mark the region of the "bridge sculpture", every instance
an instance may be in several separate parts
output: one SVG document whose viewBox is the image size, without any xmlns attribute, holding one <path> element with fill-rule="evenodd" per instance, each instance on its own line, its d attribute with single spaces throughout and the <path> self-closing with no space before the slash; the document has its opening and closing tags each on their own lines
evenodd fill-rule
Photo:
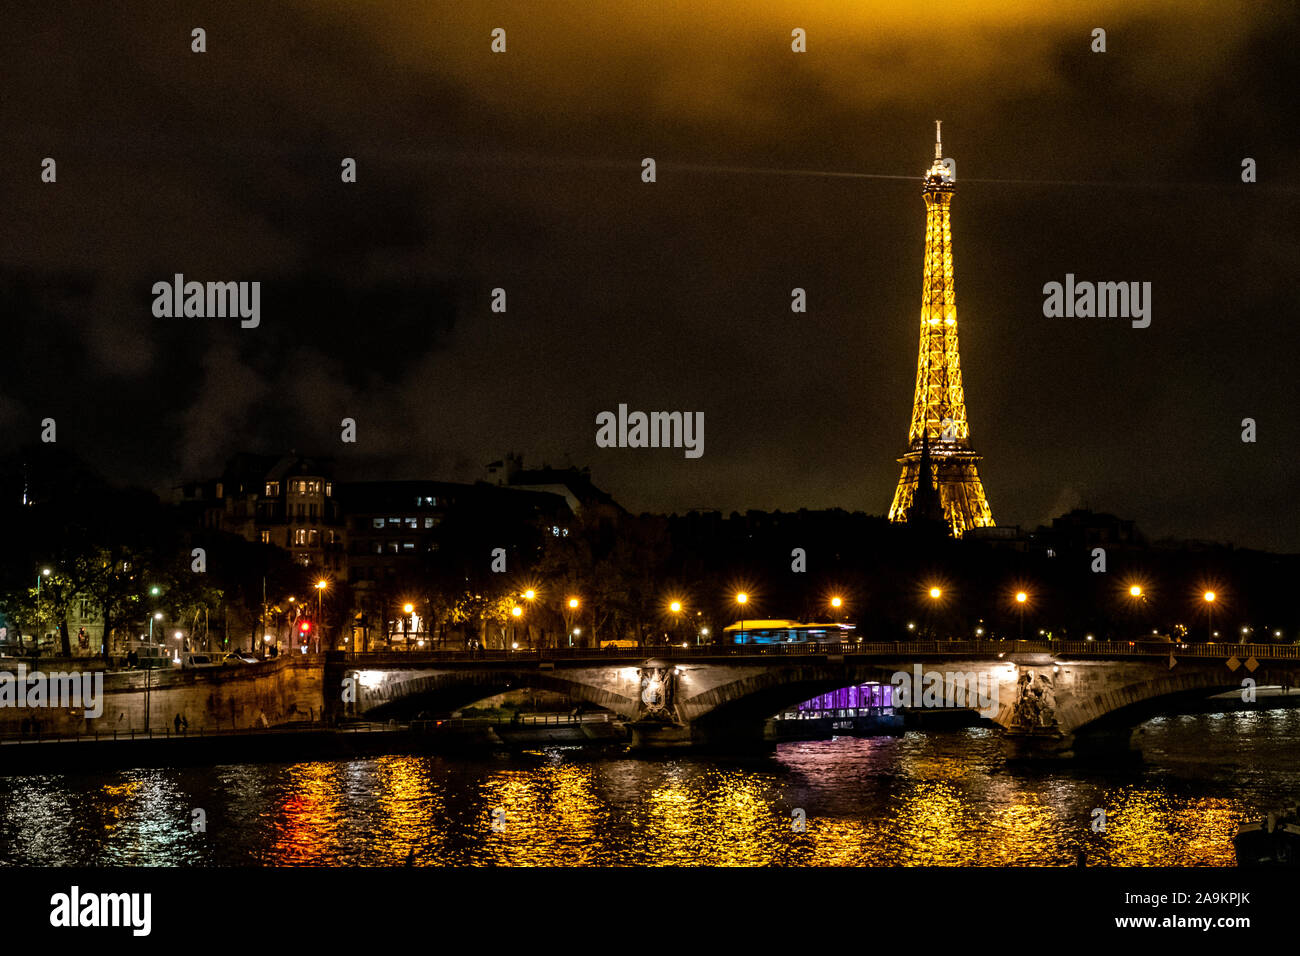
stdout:
<svg viewBox="0 0 1300 956">
<path fill-rule="evenodd" d="M 394 654 L 359 655 L 328 664 L 324 687 L 351 686 L 347 701 L 338 705 L 344 715 L 375 719 L 414 717 L 423 712 L 446 713 L 510 689 L 548 689 L 614 713 L 629 726 L 634 747 L 736 746 L 761 742 L 766 720 L 810 698 L 849 685 L 869 682 L 892 683 L 900 672 L 922 678 L 911 705 L 977 707 L 1013 739 L 1052 741 L 1062 746 L 1127 731 L 1149 717 L 1187 701 L 1252 686 L 1295 685 L 1300 677 L 1300 646 L 1112 642 L 937 641 L 931 642 L 749 645 L 595 650 L 575 648 L 521 652 Z"/>
</svg>

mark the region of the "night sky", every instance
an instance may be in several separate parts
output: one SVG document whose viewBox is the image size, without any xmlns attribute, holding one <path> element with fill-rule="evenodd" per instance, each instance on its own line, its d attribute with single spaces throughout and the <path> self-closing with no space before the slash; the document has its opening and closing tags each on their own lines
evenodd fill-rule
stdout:
<svg viewBox="0 0 1300 956">
<path fill-rule="evenodd" d="M 1146 533 L 1300 551 L 1295 433 L 1298 263 L 1295 106 L 1296 4 L 1107 3 L 623 2 L 309 2 L 24 5 L 3 15 L 0 114 L 0 453 L 38 441 L 42 417 L 56 418 L 59 444 L 88 458 L 106 477 L 167 492 L 182 479 L 213 476 L 236 450 L 334 454 L 342 477 L 478 480 L 486 463 L 515 450 L 530 464 L 591 465 L 594 480 L 631 510 L 844 508 L 884 514 L 898 478 L 914 384 L 925 220 L 920 181 L 933 156 L 934 119 L 958 171 L 953 224 L 962 360 L 973 442 L 996 523 L 1032 526 L 1079 505 L 1135 519 Z M 595 416 L 618 407 L 705 412 L 705 453 L 697 461 L 669 449 L 597 449 Z M 151 286 L 180 272 L 188 279 L 262 282 L 261 327 L 241 330 L 237 319 L 154 318 Z M 1153 321 L 1044 318 L 1042 286 L 1071 272 L 1080 280 L 1152 282 Z M 356 418 L 358 443 L 340 443 L 340 418 Z M 791 288 L 807 289 L 808 313 L 791 313 Z M 342 158 L 358 160 L 358 183 L 340 182 Z M 790 52 L 792 28 L 807 30 L 808 53 Z M 1258 161 L 1258 183 L 1241 183 L 1242 158 Z M 506 288 L 508 312 L 489 311 L 492 288 Z M 45 156 L 57 159 L 57 184 L 39 181 Z M 658 183 L 641 182 L 642 158 L 657 159 Z M 207 30 L 207 53 L 191 53 L 192 28 Z M 507 30 L 507 53 L 489 51 L 494 27 Z M 1241 442 L 1244 417 L 1257 419 L 1258 442 Z M 1107 30 L 1107 53 L 1091 52 L 1093 28 Z"/>
</svg>

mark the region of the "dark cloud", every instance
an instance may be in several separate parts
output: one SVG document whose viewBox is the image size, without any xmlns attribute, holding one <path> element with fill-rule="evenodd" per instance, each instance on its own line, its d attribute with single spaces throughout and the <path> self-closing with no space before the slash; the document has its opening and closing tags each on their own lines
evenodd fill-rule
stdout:
<svg viewBox="0 0 1300 956">
<path fill-rule="evenodd" d="M 793 22 L 785 4 L 721 1 L 709 4 L 367 4 L 363 18 L 354 4 L 34 6 L 13 15 L 0 46 L 10 80 L 0 108 L 0 198 L 8 220 L 0 248 L 4 362 L 0 408 L 7 443 L 31 442 L 41 416 L 57 413 L 65 440 L 113 477 L 165 488 L 243 448 L 323 450 L 357 473 L 468 478 L 507 449 L 557 463 L 569 455 L 632 509 L 844 507 L 882 513 L 892 496 L 912 392 L 924 222 L 919 186 L 937 117 L 959 169 L 953 228 L 963 364 L 974 440 L 996 520 L 1031 525 L 1074 497 L 1136 519 L 1147 531 L 1296 549 L 1297 474 L 1286 454 L 1296 349 L 1296 197 L 1285 178 L 1296 142 L 1281 81 L 1290 74 L 1297 12 L 1283 3 L 1222 10 L 1011 3 L 948 10 L 941 30 L 909 4 L 806 4 Z M 618 406 L 705 411 L 705 456 L 595 449 L 595 414 Z M 1145 331 L 1115 321 L 1043 319 L 1041 285 L 1064 276 L 1153 282 L 1155 318 Z M 149 287 L 171 275 L 264 282 L 263 324 L 153 318 Z M 771 174 L 775 167 L 911 176 L 913 181 Z M 508 28 L 509 54 L 493 58 L 486 42 L 493 26 Z M 58 186 L 36 181 L 44 155 L 59 159 Z M 809 30 L 809 54 L 789 53 L 790 27 Z M 343 416 L 358 419 L 358 446 L 337 442 Z M 1259 161 L 1257 186 L 1237 181 L 1243 155 Z M 659 160 L 659 183 L 639 182 L 641 157 Z M 189 30 L 207 28 L 209 53 L 189 53 Z M 358 184 L 338 182 L 342 157 L 358 159 Z M 808 289 L 809 313 L 789 313 L 793 286 Z M 1094 26 L 1108 29 L 1108 53 L 1087 51 Z M 1258 419 L 1260 442 L 1240 442 L 1241 418 Z M 488 310 L 492 288 L 508 290 L 508 313 Z"/>
</svg>

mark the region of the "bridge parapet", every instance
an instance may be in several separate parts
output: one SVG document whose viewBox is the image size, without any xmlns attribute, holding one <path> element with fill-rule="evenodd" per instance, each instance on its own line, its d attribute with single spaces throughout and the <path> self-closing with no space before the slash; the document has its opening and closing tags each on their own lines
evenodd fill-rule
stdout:
<svg viewBox="0 0 1300 956">
<path fill-rule="evenodd" d="M 1035 654 L 1105 658 L 1166 657 L 1213 659 L 1300 660 L 1300 645 L 1236 644 L 1184 644 L 1159 642 L 1042 641 L 956 641 L 846 642 L 683 646 L 677 645 L 652 645 L 636 648 L 559 648 L 542 650 L 383 652 L 348 655 L 347 662 L 354 666 L 407 666 L 429 662 L 508 662 L 513 663 L 642 661 L 649 658 L 688 659 L 770 657 L 851 656 L 926 657 L 964 655 L 1003 659 L 1010 655 Z"/>
</svg>

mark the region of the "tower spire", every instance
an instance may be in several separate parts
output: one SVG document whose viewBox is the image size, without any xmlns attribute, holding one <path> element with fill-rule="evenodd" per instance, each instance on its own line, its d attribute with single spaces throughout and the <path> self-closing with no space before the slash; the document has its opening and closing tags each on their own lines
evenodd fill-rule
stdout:
<svg viewBox="0 0 1300 956">
<path fill-rule="evenodd" d="M 950 215 L 955 183 L 947 167 L 943 166 L 940 121 L 936 121 L 935 161 L 924 178 L 922 192 L 927 211 L 922 301 L 916 383 L 907 452 L 898 460 L 903 467 L 889 515 L 891 521 L 906 521 L 913 512 L 922 514 L 940 504 L 942 516 L 953 535 L 959 536 L 969 529 L 994 525 L 977 468 L 980 457 L 972 448 L 959 358 Z"/>
</svg>

